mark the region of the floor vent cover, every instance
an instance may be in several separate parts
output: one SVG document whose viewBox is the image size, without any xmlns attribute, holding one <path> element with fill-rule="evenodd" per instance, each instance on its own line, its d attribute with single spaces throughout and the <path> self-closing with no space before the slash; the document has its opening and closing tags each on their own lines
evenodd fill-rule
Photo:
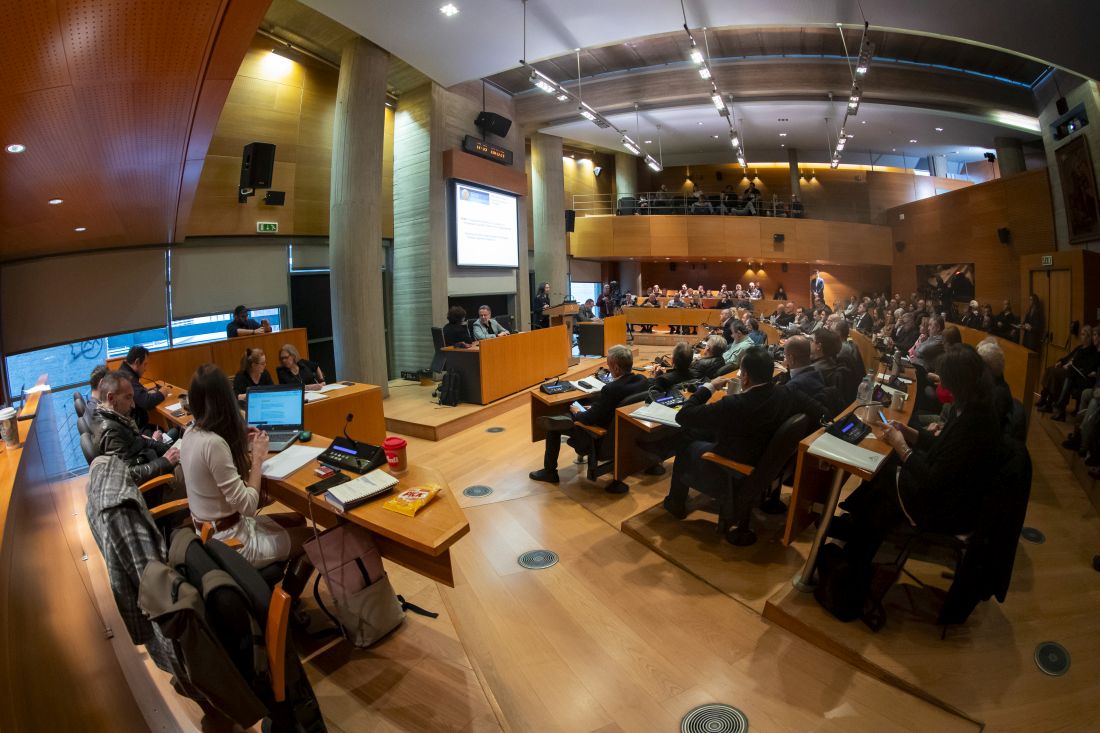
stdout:
<svg viewBox="0 0 1100 733">
<path fill-rule="evenodd" d="M 490 487 L 482 485 L 472 485 L 463 490 L 463 495 L 467 497 L 482 497 L 487 496 L 493 493 L 493 491 Z"/>
<path fill-rule="evenodd" d="M 1031 527 L 1024 527 L 1021 531 L 1021 537 L 1026 541 L 1035 544 L 1043 544 L 1045 541 L 1045 535 L 1038 529 Z"/>
<path fill-rule="evenodd" d="M 491 433 L 500 433 L 505 431 L 504 427 L 494 426 L 486 429 L 486 432 Z"/>
<path fill-rule="evenodd" d="M 1069 652 L 1061 645 L 1052 641 L 1044 641 L 1037 646 L 1034 655 L 1035 661 L 1039 669 L 1045 674 L 1052 676 L 1062 676 L 1069 670 L 1071 660 Z"/>
<path fill-rule="evenodd" d="M 681 722 L 681 733 L 745 733 L 748 729 L 748 719 L 739 709 L 723 704 L 707 704 L 695 708 L 688 712 Z"/>
<path fill-rule="evenodd" d="M 517 559 L 519 565 L 527 569 L 543 569 L 548 568 L 556 564 L 559 558 L 556 552 L 540 549 L 526 552 L 520 555 Z"/>
</svg>

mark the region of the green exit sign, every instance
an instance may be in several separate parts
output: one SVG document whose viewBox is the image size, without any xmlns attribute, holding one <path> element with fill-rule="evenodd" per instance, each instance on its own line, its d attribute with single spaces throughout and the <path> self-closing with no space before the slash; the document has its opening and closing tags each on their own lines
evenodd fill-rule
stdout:
<svg viewBox="0 0 1100 733">
<path fill-rule="evenodd" d="M 278 222 L 257 222 L 257 233 L 278 233 Z"/>
</svg>

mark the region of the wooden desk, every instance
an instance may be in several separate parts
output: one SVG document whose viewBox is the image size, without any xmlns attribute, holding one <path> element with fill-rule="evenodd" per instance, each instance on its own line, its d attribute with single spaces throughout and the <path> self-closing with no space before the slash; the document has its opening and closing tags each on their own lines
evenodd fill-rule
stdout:
<svg viewBox="0 0 1100 733">
<path fill-rule="evenodd" d="M 627 322 L 634 324 L 669 326 L 693 326 L 710 325 L 716 327 L 720 325 L 720 310 L 693 308 L 657 308 L 627 307 L 621 311 Z"/>
<path fill-rule="evenodd" d="M 378 445 L 386 438 L 386 432 L 381 389 L 375 385 L 353 383 L 349 386 L 325 393 L 325 398 L 305 404 L 303 416 L 304 429 L 317 434 L 338 435 L 342 433 L 347 415 L 352 414 L 356 417 L 348 428 L 349 434 L 358 440 Z M 189 427 L 193 419 L 191 413 L 187 411 L 181 416 L 174 415 L 167 410 L 167 406 L 178 403 L 187 390 L 176 385 L 166 384 L 168 390 L 166 398 L 150 415 L 150 421 L 163 429 L 174 427 Z"/>
<path fill-rule="evenodd" d="M 487 404 L 535 385 L 547 379 L 564 373 L 568 370 L 571 349 L 568 335 L 565 326 L 555 326 L 550 328 L 518 333 L 481 341 L 474 347 L 467 349 L 445 348 L 441 350 L 446 359 L 446 368 L 458 372 L 462 387 L 462 401 L 478 404 Z"/>
<path fill-rule="evenodd" d="M 150 352 L 144 379 L 178 385 L 189 385 L 195 371 L 201 364 L 214 363 L 231 377 L 239 370 L 240 362 L 247 348 L 258 347 L 263 349 L 267 358 L 267 369 L 273 380 L 277 381 L 278 354 L 283 345 L 290 343 L 296 347 L 303 358 L 309 359 L 306 329 L 298 328 L 263 334 L 244 336 L 226 340 L 191 345 Z M 108 359 L 107 366 L 112 369 L 118 369 L 124 359 Z M 326 375 L 329 379 L 334 375 Z"/>
<path fill-rule="evenodd" d="M 840 461 L 809 455 L 807 451 L 812 443 L 825 432 L 823 427 L 802 440 L 799 444 L 795 477 L 788 509 L 786 525 L 782 541 L 787 546 L 813 521 L 815 504 L 822 504 L 823 508 L 814 540 L 802 570 L 793 580 L 795 587 L 803 591 L 811 591 L 815 585 L 812 579 L 820 549 L 837 506 L 845 479 L 850 473 L 866 481 L 876 475 L 858 467 Z M 908 370 L 904 376 L 913 380 L 907 389 L 908 396 L 901 410 L 896 411 L 886 407 L 881 408 L 887 419 L 907 424 L 915 408 L 916 396 L 915 372 Z M 871 424 L 874 440 L 869 436 L 860 443 L 860 447 L 888 456 L 892 449 L 881 439 L 882 431 L 880 427 Z M 840 413 L 845 415 L 858 407 L 858 402 L 854 402 Z M 879 469 L 887 465 L 885 460 Z M 857 414 L 862 418 L 862 410 Z"/>
<path fill-rule="evenodd" d="M 283 480 L 264 479 L 263 486 L 273 498 L 305 516 L 310 516 L 309 502 L 313 504 L 312 515 L 319 525 L 330 527 L 343 519 L 369 530 L 383 557 L 438 582 L 455 587 L 449 549 L 456 541 L 469 532 L 469 524 L 453 493 L 439 471 L 412 463 L 393 491 L 341 515 L 323 496 L 310 497 L 306 488 L 320 479 L 312 472 L 320 464 L 312 461 Z M 400 491 L 428 483 L 438 484 L 443 490 L 413 518 L 384 509 L 383 503 Z M 309 445 L 326 446 L 331 442 L 331 438 L 314 435 Z M 389 470 L 387 466 L 377 470 Z"/>
<path fill-rule="evenodd" d="M 615 345 L 626 345 L 626 318 L 621 315 L 609 317 L 594 321 L 574 323 L 574 328 L 578 335 L 579 354 L 584 355 L 606 355 L 609 348 Z"/>
</svg>

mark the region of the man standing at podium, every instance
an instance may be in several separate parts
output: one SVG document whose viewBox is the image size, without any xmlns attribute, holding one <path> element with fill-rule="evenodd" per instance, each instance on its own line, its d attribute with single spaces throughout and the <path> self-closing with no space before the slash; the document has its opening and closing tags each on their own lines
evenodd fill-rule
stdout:
<svg viewBox="0 0 1100 733">
<path fill-rule="evenodd" d="M 824 293 L 825 285 L 824 281 L 820 274 L 820 270 L 815 270 L 810 283 L 811 293 L 810 303 L 815 303 L 818 298 L 823 302 L 825 301 Z"/>
</svg>

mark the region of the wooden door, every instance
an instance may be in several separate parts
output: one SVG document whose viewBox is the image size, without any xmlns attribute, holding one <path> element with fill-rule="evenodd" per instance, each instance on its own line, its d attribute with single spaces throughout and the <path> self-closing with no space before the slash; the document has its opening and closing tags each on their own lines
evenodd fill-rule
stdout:
<svg viewBox="0 0 1100 733">
<path fill-rule="evenodd" d="M 1046 319 L 1046 345 L 1043 351 L 1041 365 L 1042 369 L 1052 364 L 1067 353 L 1073 347 L 1073 340 L 1070 335 L 1070 321 L 1072 310 L 1071 281 L 1071 271 L 1067 269 L 1031 271 L 1031 292 L 1038 296 L 1043 306 Z"/>
</svg>

